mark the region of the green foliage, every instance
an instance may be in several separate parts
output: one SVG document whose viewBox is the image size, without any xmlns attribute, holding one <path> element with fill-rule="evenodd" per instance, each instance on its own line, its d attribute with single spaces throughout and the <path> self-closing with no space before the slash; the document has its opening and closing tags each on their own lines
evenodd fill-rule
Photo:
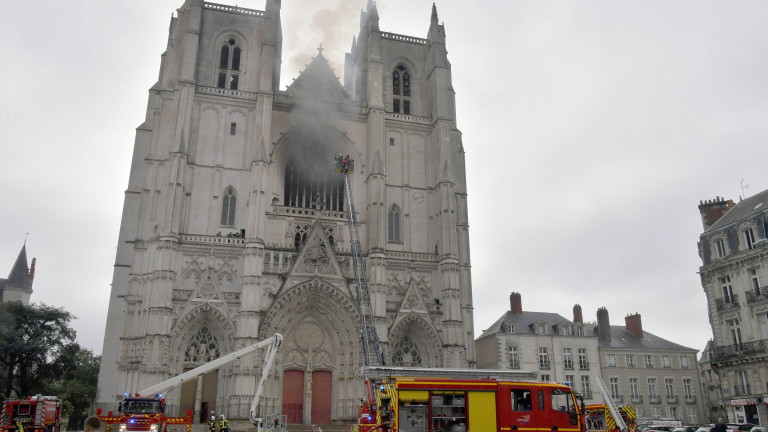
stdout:
<svg viewBox="0 0 768 432">
<path fill-rule="evenodd" d="M 92 352 L 76 343 L 72 343 L 64 347 L 55 363 L 55 367 L 59 372 L 58 377 L 51 382 L 48 394 L 57 395 L 62 401 L 62 416 L 67 417 L 71 415 L 87 415 L 96 396 L 98 374 L 100 363 L 100 356 L 94 356 Z"/>
<path fill-rule="evenodd" d="M 25 397 L 37 394 L 57 396 L 62 400 L 62 416 L 86 413 L 95 398 L 100 356 L 94 356 L 92 352 L 74 342 L 76 332 L 68 325 L 74 316 L 62 309 L 40 304 L 23 305 L 19 302 L 0 303 L 0 400 L 12 397 Z"/>
</svg>

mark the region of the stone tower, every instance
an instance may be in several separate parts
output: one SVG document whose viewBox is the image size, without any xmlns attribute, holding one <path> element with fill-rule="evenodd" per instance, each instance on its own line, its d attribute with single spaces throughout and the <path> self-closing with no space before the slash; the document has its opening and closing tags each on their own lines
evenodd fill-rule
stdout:
<svg viewBox="0 0 768 432">
<path fill-rule="evenodd" d="M 427 39 L 382 32 L 373 1 L 361 14 L 360 31 L 346 57 L 343 85 L 320 51 L 286 90 L 279 90 L 282 41 L 279 0 L 267 0 L 265 11 L 187 0 L 171 21 L 167 50 L 163 53 L 159 80 L 150 90 L 146 120 L 138 127 L 118 246 L 99 382 L 98 407 L 113 409 L 123 393 L 137 391 L 278 332 L 285 336 L 260 406 L 261 413 L 282 412 L 290 422 L 323 424 L 354 419 L 363 393 L 360 367 L 363 362 L 342 177 L 334 171 L 334 156 L 349 155 L 357 162 L 351 185 L 367 267 L 374 320 L 388 364 L 433 367 L 475 367 L 475 361 L 464 152 L 456 122 L 450 63 L 446 57 L 445 32 L 433 7 Z M 213 411 L 235 418 L 246 418 L 261 362 L 260 354 L 253 354 L 170 392 L 167 397 L 170 414 L 193 408 L 198 422 Z"/>
</svg>

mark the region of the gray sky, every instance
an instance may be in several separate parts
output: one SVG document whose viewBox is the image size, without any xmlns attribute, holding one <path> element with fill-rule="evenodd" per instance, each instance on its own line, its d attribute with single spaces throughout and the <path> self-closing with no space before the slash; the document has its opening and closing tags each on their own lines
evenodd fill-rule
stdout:
<svg viewBox="0 0 768 432">
<path fill-rule="evenodd" d="M 585 319 L 593 322 L 598 307 L 607 306 L 613 324 L 622 325 L 624 316 L 639 311 L 645 331 L 698 350 L 711 338 L 704 295 L 698 276 L 697 240 L 702 228 L 697 206 L 700 200 L 722 196 L 736 200 L 768 188 L 768 166 L 765 161 L 768 132 L 768 1 L 649 0 L 645 1 L 438 0 L 439 20 L 445 24 L 460 126 L 466 151 L 476 336 L 506 311 L 510 292 L 521 292 L 524 310 L 557 312 L 570 319 L 573 304 L 582 305 Z M 172 12 L 183 3 L 179 0 L 125 1 L 30 1 L 5 3 L 0 19 L 0 162 L 0 276 L 6 278 L 27 234 L 28 255 L 39 258 L 32 300 L 64 308 L 75 314 L 79 342 L 98 353 L 101 349 L 116 243 L 136 128 L 144 118 L 149 87 L 155 82 Z M 340 77 L 344 56 L 357 32 L 363 0 L 283 0 L 283 90 L 308 62 L 320 44 Z M 425 0 L 379 0 L 381 30 L 426 38 L 432 2 Z M 265 0 L 239 0 L 238 6 L 264 10 Z"/>
</svg>

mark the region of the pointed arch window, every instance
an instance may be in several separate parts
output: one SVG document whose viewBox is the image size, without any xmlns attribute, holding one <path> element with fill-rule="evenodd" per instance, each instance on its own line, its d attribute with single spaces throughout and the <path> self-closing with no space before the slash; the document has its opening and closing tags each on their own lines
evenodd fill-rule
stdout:
<svg viewBox="0 0 768 432">
<path fill-rule="evenodd" d="M 234 188 L 230 186 L 225 190 L 222 201 L 221 226 L 234 226 L 235 222 L 236 198 L 235 192 Z"/>
<path fill-rule="evenodd" d="M 393 90 L 392 107 L 392 112 L 399 113 L 410 115 L 411 111 L 411 88 L 410 75 L 407 69 L 402 65 L 398 65 L 392 73 Z"/>
<path fill-rule="evenodd" d="M 421 354 L 419 349 L 413 340 L 410 335 L 404 335 L 394 347 L 392 358 L 392 362 L 394 366 L 417 367 L 423 365 Z"/>
<path fill-rule="evenodd" d="M 390 208 L 388 214 L 387 224 L 388 234 L 388 241 L 393 242 L 401 242 L 401 232 L 400 228 L 401 214 L 400 208 L 394 203 Z"/>
<path fill-rule="evenodd" d="M 241 57 L 242 50 L 236 39 L 230 38 L 220 47 L 217 75 L 217 87 L 222 88 L 226 88 L 235 90 L 238 89 L 239 82 Z"/>
<path fill-rule="evenodd" d="M 190 363 L 206 363 L 220 357 L 220 351 L 218 342 L 216 338 L 207 327 L 202 327 L 192 338 L 185 351 L 184 357 L 184 361 Z"/>
</svg>

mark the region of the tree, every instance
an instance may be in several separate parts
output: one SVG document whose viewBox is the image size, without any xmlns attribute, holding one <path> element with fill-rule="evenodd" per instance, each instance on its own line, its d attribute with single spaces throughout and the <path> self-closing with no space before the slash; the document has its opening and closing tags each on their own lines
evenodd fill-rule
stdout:
<svg viewBox="0 0 768 432">
<path fill-rule="evenodd" d="M 34 303 L 27 306 L 19 302 L 0 303 L 0 364 L 3 380 L 0 384 L 0 398 L 23 397 L 44 392 L 55 379 L 60 371 L 60 367 L 56 361 L 65 348 L 75 339 L 75 332 L 68 324 L 74 316 L 60 308 Z"/>
<path fill-rule="evenodd" d="M 97 385 L 100 362 L 100 356 L 95 356 L 91 350 L 86 349 L 75 343 L 71 343 L 63 348 L 54 363 L 58 372 L 57 379 L 50 381 L 50 386 L 45 393 L 59 396 L 62 401 L 62 415 L 67 417 L 71 415 L 86 416 L 96 396 Z"/>
</svg>

